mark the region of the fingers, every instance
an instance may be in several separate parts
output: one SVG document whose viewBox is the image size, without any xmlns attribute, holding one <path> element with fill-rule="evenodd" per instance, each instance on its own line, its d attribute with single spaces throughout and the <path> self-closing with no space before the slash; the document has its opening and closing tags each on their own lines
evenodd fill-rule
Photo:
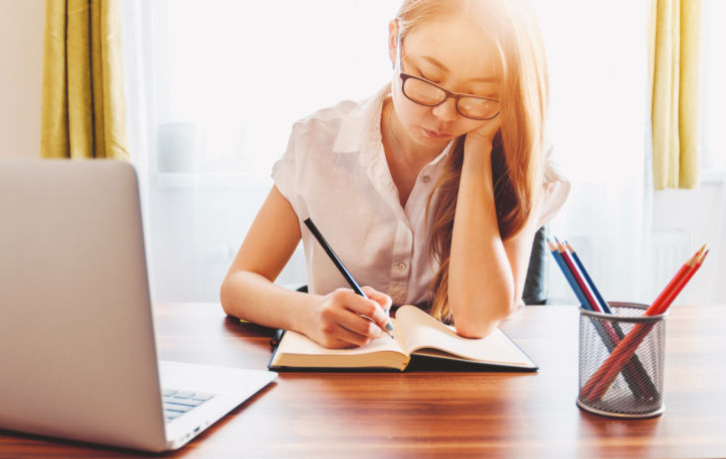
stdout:
<svg viewBox="0 0 726 459">
<path fill-rule="evenodd" d="M 370 288 L 365 288 L 364 292 L 372 298 L 366 298 L 356 294 L 351 289 L 339 289 L 327 296 L 319 311 L 319 331 L 320 342 L 327 347 L 348 347 L 365 345 L 373 340 L 383 337 L 383 330 L 389 319 L 383 308 L 390 307 L 391 300 L 388 296 Z"/>
<path fill-rule="evenodd" d="M 345 299 L 349 301 L 349 309 L 374 321 L 381 329 L 385 329 L 390 320 L 388 314 L 392 301 L 390 297 L 370 287 L 361 288 L 368 297 L 368 299 L 356 295 L 356 298 Z"/>
<path fill-rule="evenodd" d="M 387 315 L 392 305 L 392 298 L 388 295 L 378 291 L 373 288 L 365 285 L 362 289 L 369 299 L 376 301 L 383 309 Z"/>
<path fill-rule="evenodd" d="M 352 331 L 339 324 L 336 327 L 334 334 L 335 338 L 339 343 L 338 347 L 343 347 L 347 348 L 364 346 L 372 342 L 375 338 Z M 378 333 L 381 334 L 380 329 L 370 321 L 362 318 L 360 318 L 378 330 Z"/>
<path fill-rule="evenodd" d="M 333 295 L 333 303 L 339 304 L 341 308 L 333 308 L 333 313 L 338 315 L 335 321 L 350 331 L 373 338 L 379 338 L 381 331 L 379 323 L 385 323 L 387 317 L 378 303 L 372 300 L 356 294 L 351 290 L 345 289 L 339 289 Z"/>
</svg>

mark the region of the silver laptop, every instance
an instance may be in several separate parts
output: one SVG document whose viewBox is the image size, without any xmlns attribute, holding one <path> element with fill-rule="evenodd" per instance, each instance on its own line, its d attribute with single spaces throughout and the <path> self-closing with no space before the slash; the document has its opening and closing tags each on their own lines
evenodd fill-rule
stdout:
<svg viewBox="0 0 726 459">
<path fill-rule="evenodd" d="M 272 381 L 275 372 L 164 362 L 158 362 L 145 258 L 137 179 L 131 164 L 107 160 L 84 161 L 0 159 L 0 428 L 4 429 L 148 451 L 177 449 Z"/>
</svg>

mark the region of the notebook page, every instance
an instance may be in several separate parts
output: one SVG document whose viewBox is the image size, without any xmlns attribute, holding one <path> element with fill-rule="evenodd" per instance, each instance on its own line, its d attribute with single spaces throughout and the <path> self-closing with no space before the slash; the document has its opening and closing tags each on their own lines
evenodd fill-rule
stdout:
<svg viewBox="0 0 726 459">
<path fill-rule="evenodd" d="M 400 345 L 388 335 L 384 333 L 382 337 L 373 341 L 367 345 L 355 348 L 345 349 L 331 349 L 321 346 L 302 334 L 289 330 L 287 330 L 280 344 L 278 351 L 287 354 L 314 355 L 357 355 L 385 351 L 402 352 Z"/>
<path fill-rule="evenodd" d="M 459 336 L 452 327 L 446 326 L 414 306 L 403 306 L 397 311 L 396 318 L 402 333 L 406 338 L 406 343 L 411 353 L 419 349 L 429 348 L 442 350 L 454 355 L 470 360 L 487 363 L 531 367 L 536 366 L 499 328 L 485 338 L 479 339 L 470 339 Z"/>
</svg>

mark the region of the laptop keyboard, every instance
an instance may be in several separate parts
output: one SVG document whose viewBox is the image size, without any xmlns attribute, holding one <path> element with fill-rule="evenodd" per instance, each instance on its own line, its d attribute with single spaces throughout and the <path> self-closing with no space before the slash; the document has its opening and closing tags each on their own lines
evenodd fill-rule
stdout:
<svg viewBox="0 0 726 459">
<path fill-rule="evenodd" d="M 206 393 L 186 391 L 171 389 L 163 389 L 163 401 L 164 413 L 166 421 L 174 420 L 213 398 L 214 395 Z"/>
</svg>

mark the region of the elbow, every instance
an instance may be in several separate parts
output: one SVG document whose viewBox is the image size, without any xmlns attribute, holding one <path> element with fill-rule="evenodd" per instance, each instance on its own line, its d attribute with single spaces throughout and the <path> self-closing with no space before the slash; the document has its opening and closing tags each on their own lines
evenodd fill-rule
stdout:
<svg viewBox="0 0 726 459">
<path fill-rule="evenodd" d="M 496 309 L 483 305 L 477 310 L 481 313 L 470 316 L 464 315 L 461 317 L 455 315 L 454 320 L 454 326 L 458 335 L 468 339 L 480 339 L 486 337 L 498 328 L 499 324 L 513 313 L 517 308 L 517 301 L 510 305 Z"/>
<path fill-rule="evenodd" d="M 230 276 L 226 276 L 222 283 L 220 287 L 220 300 L 223 311 L 228 315 L 234 315 L 232 312 L 232 299 L 233 295 L 232 288 L 232 283 L 229 277 Z"/>
<path fill-rule="evenodd" d="M 500 321 L 498 320 L 491 320 L 487 321 L 482 321 L 478 323 L 471 321 L 457 321 L 455 324 L 455 328 L 458 335 L 464 338 L 471 339 L 480 339 L 485 337 L 492 333 L 497 327 Z"/>
</svg>

